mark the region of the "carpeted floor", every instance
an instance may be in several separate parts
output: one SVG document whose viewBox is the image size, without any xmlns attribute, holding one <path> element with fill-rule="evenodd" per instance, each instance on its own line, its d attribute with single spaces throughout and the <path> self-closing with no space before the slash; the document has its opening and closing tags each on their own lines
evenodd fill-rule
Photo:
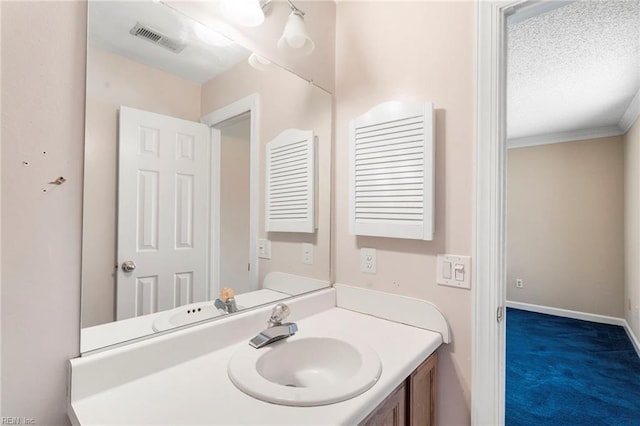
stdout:
<svg viewBox="0 0 640 426">
<path fill-rule="evenodd" d="M 507 308 L 506 377 L 506 426 L 513 426 L 561 426 L 640 425 L 640 361 L 626 333 L 622 327 L 577 320 Z"/>
</svg>

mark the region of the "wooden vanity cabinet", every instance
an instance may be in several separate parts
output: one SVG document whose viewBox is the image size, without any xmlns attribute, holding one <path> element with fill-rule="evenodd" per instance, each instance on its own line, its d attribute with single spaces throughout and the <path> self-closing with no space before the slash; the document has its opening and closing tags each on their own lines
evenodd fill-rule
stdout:
<svg viewBox="0 0 640 426">
<path fill-rule="evenodd" d="M 437 353 L 434 353 L 415 370 L 371 413 L 358 426 L 436 426 L 436 412 L 437 400 L 436 396 L 437 376 Z"/>
</svg>

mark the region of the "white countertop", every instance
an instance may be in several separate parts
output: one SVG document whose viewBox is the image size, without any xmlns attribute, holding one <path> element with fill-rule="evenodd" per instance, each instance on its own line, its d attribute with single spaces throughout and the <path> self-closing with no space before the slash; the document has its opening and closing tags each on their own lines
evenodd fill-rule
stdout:
<svg viewBox="0 0 640 426">
<path fill-rule="evenodd" d="M 307 337 L 327 336 L 365 343 L 377 351 L 383 366 L 382 375 L 372 388 L 359 396 L 336 404 L 313 407 L 296 407 L 276 405 L 255 399 L 238 390 L 227 377 L 227 363 L 239 346 L 247 344 L 248 339 L 259 332 L 245 334 L 241 340 L 193 358 L 126 381 L 115 386 L 82 395 L 73 402 L 73 411 L 80 424 L 85 425 L 331 425 L 355 425 L 382 402 L 404 379 L 442 343 L 441 334 L 434 332 L 334 307 L 296 321 L 300 331 L 289 340 Z"/>
</svg>

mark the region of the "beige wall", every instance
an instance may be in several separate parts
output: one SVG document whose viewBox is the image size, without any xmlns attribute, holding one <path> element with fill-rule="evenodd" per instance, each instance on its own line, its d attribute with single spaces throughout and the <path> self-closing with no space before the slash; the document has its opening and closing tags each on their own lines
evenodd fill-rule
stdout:
<svg viewBox="0 0 640 426">
<path fill-rule="evenodd" d="M 436 285 L 436 255 L 440 253 L 472 255 L 472 197 L 473 193 L 475 12 L 473 2 L 396 2 L 337 2 L 336 44 L 335 199 L 333 258 L 336 282 L 421 298 L 435 303 L 448 319 L 454 342 L 439 349 L 438 417 L 440 425 L 464 425 L 470 423 L 471 343 L 471 291 Z M 379 103 L 390 100 L 417 100 L 434 102 L 436 110 L 436 182 L 435 239 L 431 242 L 388 238 L 356 237 L 348 233 L 348 121 Z M 371 275 L 360 272 L 360 247 L 377 248 L 377 274 Z"/>
<path fill-rule="evenodd" d="M 640 118 L 635 123 L 624 137 L 625 163 L 625 245 L 625 267 L 624 316 L 638 340 L 640 336 L 640 215 Z"/>
<path fill-rule="evenodd" d="M 81 2 L 2 2 L 2 90 L 1 94 L 2 112 L 2 319 L 2 416 L 23 416 L 34 418 L 38 425 L 69 425 L 66 414 L 67 374 L 68 360 L 79 355 L 81 223 L 84 127 L 86 28 L 86 4 Z M 46 183 L 62 175 L 68 180 L 62 186 L 55 187 Z"/>
<path fill-rule="evenodd" d="M 204 84 L 202 98 L 202 111 L 204 115 L 254 93 L 260 92 L 258 125 L 259 143 L 259 174 L 260 178 L 259 199 L 259 238 L 267 238 L 271 239 L 272 259 L 259 259 L 259 283 L 269 271 L 281 271 L 317 279 L 329 280 L 330 264 L 330 231 L 331 133 L 331 95 L 286 71 L 279 69 L 264 72 L 255 70 L 244 61 L 227 72 Z M 319 142 L 318 230 L 315 234 L 292 233 L 265 233 L 264 226 L 264 145 L 287 128 L 311 129 L 318 138 Z M 306 265 L 301 262 L 301 243 L 310 243 L 314 245 L 314 265 Z"/>
<path fill-rule="evenodd" d="M 258 289 L 251 287 L 250 276 L 247 266 L 249 262 L 250 184 L 250 120 L 247 118 L 222 129 L 220 145 L 220 241 L 223 248 L 220 252 L 220 288 L 227 287 L 233 288 L 236 294 L 244 293 Z"/>
<path fill-rule="evenodd" d="M 199 121 L 201 85 L 175 76 L 107 51 L 93 47 L 88 50 L 87 81 L 85 167 L 83 215 L 82 326 L 87 327 L 114 321 L 115 290 L 113 273 L 116 249 L 117 149 L 118 110 L 122 105 L 193 121 Z"/>
<path fill-rule="evenodd" d="M 624 277 L 624 150 L 623 137 L 613 137 L 507 150 L 507 300 L 617 317 L 623 317 Z M 524 279 L 524 288 L 515 288 L 516 278 Z"/>
</svg>

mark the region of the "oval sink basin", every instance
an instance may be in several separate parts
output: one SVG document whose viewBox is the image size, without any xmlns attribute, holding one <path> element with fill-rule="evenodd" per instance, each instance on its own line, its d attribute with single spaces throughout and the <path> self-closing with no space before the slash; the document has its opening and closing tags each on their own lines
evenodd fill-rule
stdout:
<svg viewBox="0 0 640 426">
<path fill-rule="evenodd" d="M 382 365 L 376 352 L 367 346 L 329 337 L 311 337 L 307 338 L 293 338 L 274 343 L 262 349 L 256 349 L 248 345 L 240 348 L 232 357 L 228 366 L 228 374 L 232 382 L 241 390 L 251 396 L 265 401 L 282 405 L 299 406 L 313 406 L 331 404 L 355 397 L 372 387 L 378 379 L 382 371 Z"/>
<path fill-rule="evenodd" d="M 166 330 L 216 317 L 226 313 L 215 308 L 214 302 L 202 302 L 179 307 L 166 312 L 156 318 L 152 325 L 153 330 L 157 332 Z"/>
</svg>

